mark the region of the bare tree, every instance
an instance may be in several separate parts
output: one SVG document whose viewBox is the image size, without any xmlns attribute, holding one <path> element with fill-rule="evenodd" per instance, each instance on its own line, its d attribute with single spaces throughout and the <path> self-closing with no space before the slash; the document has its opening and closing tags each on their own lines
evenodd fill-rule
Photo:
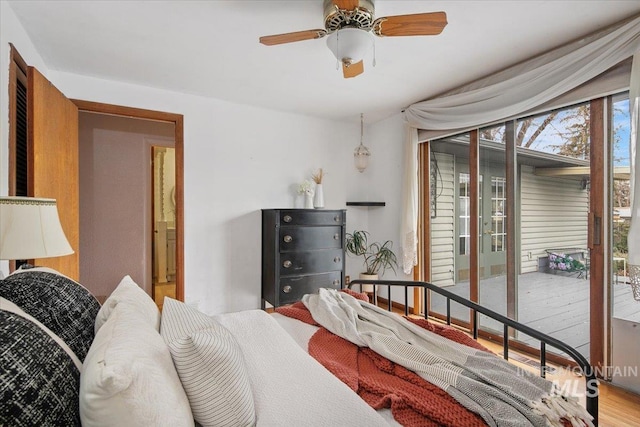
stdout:
<svg viewBox="0 0 640 427">
<path fill-rule="evenodd" d="M 543 131 L 551 124 L 558 114 L 557 111 L 549 114 L 530 136 L 525 143 L 524 139 L 527 131 L 534 120 L 533 118 L 530 118 L 523 120 L 519 127 L 516 140 L 518 146 L 522 146 L 526 148 L 530 148 Z"/>
<path fill-rule="evenodd" d="M 557 153 L 565 156 L 584 159 L 589 158 L 590 148 L 589 140 L 590 120 L 590 109 L 588 104 L 583 104 L 574 109 L 564 110 L 568 113 L 559 120 L 564 125 L 562 130 L 558 130 L 557 133 L 564 141 L 560 144 L 550 146 L 557 149 Z"/>
<path fill-rule="evenodd" d="M 542 132 L 551 124 L 558 114 L 557 112 L 552 112 L 544 118 L 544 120 L 540 123 L 537 122 L 538 117 L 530 117 L 517 121 L 516 140 L 516 145 L 530 149 Z M 504 126 L 497 126 L 489 128 L 484 128 L 480 130 L 480 138 L 500 142 L 505 143 L 505 139 Z M 528 137 L 527 134 L 530 129 L 536 129 Z"/>
</svg>

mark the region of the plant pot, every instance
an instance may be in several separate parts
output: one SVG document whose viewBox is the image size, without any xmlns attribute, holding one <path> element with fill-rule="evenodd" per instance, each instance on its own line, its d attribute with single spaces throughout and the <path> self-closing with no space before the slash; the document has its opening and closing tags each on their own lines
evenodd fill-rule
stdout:
<svg viewBox="0 0 640 427">
<path fill-rule="evenodd" d="M 371 275 L 364 273 L 359 273 L 359 278 L 363 280 L 378 280 L 378 276 L 377 274 L 373 275 Z M 373 294 L 374 290 L 374 286 L 365 284 L 366 285 L 362 285 L 361 291 L 369 294 Z"/>
</svg>

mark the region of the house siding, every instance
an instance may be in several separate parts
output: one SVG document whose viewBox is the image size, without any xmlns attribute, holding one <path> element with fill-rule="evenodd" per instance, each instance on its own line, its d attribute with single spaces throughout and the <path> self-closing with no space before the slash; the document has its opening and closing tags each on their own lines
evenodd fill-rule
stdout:
<svg viewBox="0 0 640 427">
<path fill-rule="evenodd" d="M 579 180 L 554 177 L 543 177 L 534 175 L 532 166 L 521 166 L 521 193 L 520 202 L 521 210 L 520 235 L 521 251 L 521 273 L 538 271 L 539 259 L 547 256 L 546 249 L 559 248 L 587 248 L 588 224 L 588 192 L 582 188 Z"/>
<path fill-rule="evenodd" d="M 431 237 L 431 261 L 432 265 L 431 282 L 440 286 L 447 286 L 454 285 L 453 273 L 455 269 L 454 260 L 454 242 L 456 237 L 454 233 L 455 210 L 454 203 L 456 199 L 455 194 L 454 156 L 440 153 L 435 153 L 439 171 L 437 187 L 436 212 L 436 217 L 432 218 Z"/>
</svg>

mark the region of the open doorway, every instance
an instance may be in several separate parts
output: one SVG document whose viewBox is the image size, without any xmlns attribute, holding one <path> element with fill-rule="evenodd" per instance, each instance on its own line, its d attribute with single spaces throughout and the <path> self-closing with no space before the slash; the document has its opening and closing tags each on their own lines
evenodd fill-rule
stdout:
<svg viewBox="0 0 640 427">
<path fill-rule="evenodd" d="M 157 230 L 156 216 L 164 218 L 164 237 L 172 236 L 173 257 L 169 279 L 173 285 L 171 296 L 175 298 L 175 235 L 175 127 L 174 123 L 81 111 L 79 115 L 80 199 L 80 251 L 83 255 L 80 260 L 81 278 L 98 297 L 109 295 L 123 276 L 129 275 L 152 296 L 154 285 L 161 278 L 163 283 L 167 283 L 167 271 L 160 277 L 157 272 L 157 263 L 167 264 L 167 249 L 160 254 L 154 248 L 154 235 Z M 154 200 L 154 190 L 159 189 L 163 191 L 165 185 L 167 192 L 164 203 Z M 154 150 L 162 163 L 156 162 L 162 174 L 161 179 L 155 179 L 157 173 L 152 155 Z M 156 214 L 156 207 L 167 207 L 161 215 Z M 158 259 L 159 254 L 163 256 L 163 260 Z"/>
<path fill-rule="evenodd" d="M 183 115 L 77 100 L 72 100 L 82 114 L 91 115 L 119 123 L 120 129 L 102 125 L 90 130 L 84 129 L 91 139 L 101 133 L 110 135 L 116 150 L 104 147 L 91 155 L 82 163 L 88 165 L 103 157 L 116 157 L 115 166 L 102 168 L 100 180 L 105 181 L 101 185 L 113 194 L 113 203 L 105 209 L 81 208 L 86 214 L 83 221 L 87 223 L 99 223 L 102 230 L 99 234 L 80 233 L 86 245 L 105 247 L 106 243 L 111 242 L 111 250 L 95 257 L 86 257 L 87 261 L 100 262 L 102 273 L 92 273 L 84 264 L 81 268 L 81 278 L 88 286 L 101 288 L 91 291 L 96 295 L 109 295 L 124 274 L 129 274 L 148 294 L 153 296 L 154 271 L 153 267 L 154 251 L 153 244 L 155 229 L 153 214 L 153 165 L 152 150 L 154 146 L 172 148 L 174 163 L 172 169 L 173 175 L 171 199 L 174 211 L 172 229 L 175 245 L 175 267 L 171 279 L 175 284 L 175 299 L 184 300 L 183 178 Z M 144 246 L 128 258 L 123 256 L 130 246 Z M 133 221 L 140 225 L 135 231 L 121 233 Z M 83 184 L 87 193 L 91 192 L 97 198 L 95 188 L 86 188 L 91 185 L 89 180 Z M 127 178 L 127 172 L 139 174 L 139 182 Z M 108 221 L 103 222 L 105 216 L 119 221 L 108 226 Z M 137 140 L 137 144 L 124 144 L 131 138 Z M 108 282 L 103 278 L 107 275 L 114 275 Z M 128 216 L 125 208 L 132 208 Z M 130 265 L 124 270 L 122 265 Z M 131 149 L 132 153 L 126 154 Z"/>
<path fill-rule="evenodd" d="M 153 283 L 152 294 L 157 305 L 161 310 L 165 296 L 176 298 L 176 235 L 175 220 L 176 216 L 175 193 L 175 148 L 171 147 L 153 145 L 151 154 L 153 169 L 152 182 L 152 210 L 153 232 L 152 238 L 153 248 Z"/>
</svg>

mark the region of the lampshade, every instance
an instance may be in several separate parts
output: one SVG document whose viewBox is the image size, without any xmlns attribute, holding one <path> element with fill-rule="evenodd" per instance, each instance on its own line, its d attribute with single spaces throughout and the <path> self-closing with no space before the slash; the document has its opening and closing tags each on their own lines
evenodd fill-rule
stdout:
<svg viewBox="0 0 640 427">
<path fill-rule="evenodd" d="M 369 161 L 370 153 L 369 149 L 363 145 L 363 114 L 361 114 L 361 128 L 360 143 L 354 151 L 354 164 L 358 171 L 362 173 L 368 166 Z"/>
<path fill-rule="evenodd" d="M 54 257 L 72 254 L 74 252 L 65 235 L 59 219 L 56 203 L 55 199 L 45 199 L 25 197 L 0 197 L 0 259 L 11 260 L 26 260 L 30 259 Z"/>
<path fill-rule="evenodd" d="M 373 46 L 374 42 L 373 35 L 369 32 L 361 29 L 351 28 L 344 28 L 332 33 L 327 40 L 327 45 L 336 58 L 341 62 L 354 63 L 360 62 Z"/>
</svg>

